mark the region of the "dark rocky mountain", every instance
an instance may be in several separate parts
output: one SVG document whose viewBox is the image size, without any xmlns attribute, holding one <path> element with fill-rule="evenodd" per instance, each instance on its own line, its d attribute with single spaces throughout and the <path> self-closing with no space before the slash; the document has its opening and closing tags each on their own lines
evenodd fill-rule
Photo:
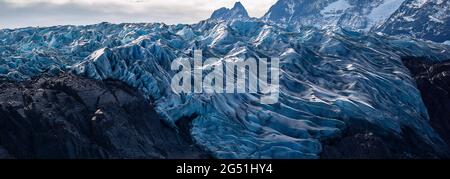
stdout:
<svg viewBox="0 0 450 179">
<path fill-rule="evenodd" d="M 412 75 L 416 81 L 418 89 L 420 90 L 424 102 L 428 110 L 430 118 L 430 122 L 432 126 L 441 136 L 449 145 L 450 143 L 450 96 L 450 61 L 436 62 L 430 62 L 423 58 L 417 58 L 409 57 L 402 60 L 406 67 L 408 67 Z"/>
<path fill-rule="evenodd" d="M 53 158 L 61 159 L 68 158 L 210 158 L 209 153 L 200 149 L 194 145 L 189 133 L 190 117 L 177 122 L 177 129 L 169 128 L 152 108 L 152 104 L 137 92 L 121 82 L 111 81 L 96 81 L 70 75 L 64 74 L 58 77 L 44 76 L 23 82 L 19 84 L 6 82 L 0 84 L 0 116 L 0 158 L 40 158 L 44 159 Z M 439 158 L 429 148 L 416 146 L 428 146 L 420 141 L 414 132 L 409 132 L 406 128 L 402 137 L 380 133 L 373 125 L 367 123 L 350 125 L 340 140 L 326 142 L 321 158 L 369 158 L 373 159 L 382 158 Z M 443 119 L 447 113 L 442 107 L 439 112 L 445 111 L 437 121 L 432 117 L 433 122 L 439 132 L 449 136 L 445 131 L 450 128 L 448 121 Z M 439 127 L 442 123 L 447 126 Z"/>
<path fill-rule="evenodd" d="M 396 138 L 395 136 L 386 137 L 377 133 L 378 129 L 374 129 L 367 125 L 361 124 L 350 127 L 343 138 L 324 146 L 324 151 L 321 158 L 370 158 L 374 159 L 393 158 L 431 158 L 433 155 L 424 151 L 414 154 L 407 151 L 413 148 L 412 146 L 420 146 L 421 144 L 417 143 L 413 134 L 408 132 L 410 130 L 404 130 L 407 133 L 403 139 Z M 449 146 L 450 143 L 450 120 L 448 116 L 450 116 L 450 60 L 439 62 L 434 62 L 429 59 L 421 57 L 403 57 L 402 62 L 408 68 L 416 82 L 428 111 L 430 118 L 430 124 Z"/>
<path fill-rule="evenodd" d="M 403 132 L 402 136 L 399 136 L 381 133 L 379 129 L 367 123 L 358 123 L 349 126 L 343 135 L 342 138 L 334 141 L 330 141 L 324 145 L 321 157 L 323 159 L 428 159 L 447 158 L 450 156 L 438 155 L 427 147 L 424 143 L 417 139 L 421 137 L 415 134 L 411 128 L 402 128 Z M 448 132 L 444 132 L 443 135 L 448 135 Z M 448 126 L 444 129 L 450 129 Z"/>
<path fill-rule="evenodd" d="M 376 30 L 391 35 L 407 35 L 422 39 L 430 40 L 441 43 L 441 42 L 450 41 L 450 0 L 406 0 L 401 6 L 385 23 Z"/>
<path fill-rule="evenodd" d="M 181 129 L 188 129 L 180 122 L 179 132 L 175 129 L 167 127 L 152 107 L 152 103 L 134 90 L 121 82 L 107 81 L 95 81 L 69 75 L 63 75 L 59 77 L 42 77 L 20 83 L 1 82 L 0 90 L 0 158 L 149 158 L 207 158 L 208 154 L 195 146 L 186 132 Z"/>
</svg>

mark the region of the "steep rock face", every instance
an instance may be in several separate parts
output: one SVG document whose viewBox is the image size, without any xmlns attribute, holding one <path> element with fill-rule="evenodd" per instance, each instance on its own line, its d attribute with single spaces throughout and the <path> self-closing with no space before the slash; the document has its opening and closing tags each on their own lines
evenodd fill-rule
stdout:
<svg viewBox="0 0 450 179">
<path fill-rule="evenodd" d="M 419 159 L 442 158 L 449 158 L 450 155 L 438 155 L 427 147 L 423 141 L 419 140 L 420 134 L 415 133 L 413 129 L 406 127 L 402 128 L 402 136 L 398 136 L 387 133 L 383 133 L 381 129 L 362 121 L 361 123 L 355 123 L 348 127 L 341 138 L 333 141 L 325 141 L 324 148 L 320 158 L 327 159 Z"/>
<path fill-rule="evenodd" d="M 408 57 L 403 59 L 403 62 L 407 68 L 408 67 L 412 75 L 416 81 L 418 88 L 421 92 L 423 100 L 428 110 L 429 115 L 431 124 L 433 127 L 449 145 L 450 143 L 450 117 L 450 61 L 438 62 L 431 62 L 424 58 L 418 58 Z"/>
<path fill-rule="evenodd" d="M 406 0 L 401 6 L 383 25 L 379 27 L 376 31 L 380 31 L 390 35 L 407 35 L 419 38 L 433 41 L 441 43 L 450 40 L 450 17 L 450 0 Z"/>
<path fill-rule="evenodd" d="M 362 124 L 350 126 L 341 139 L 330 142 L 324 146 L 324 151 L 321 156 L 323 158 L 371 158 L 375 159 L 392 158 L 431 158 L 436 157 L 424 147 L 417 148 L 413 146 L 423 146 L 419 140 L 415 140 L 419 137 L 409 129 L 404 129 L 404 135 L 401 139 L 395 136 L 391 136 L 378 133 L 379 129 L 373 128 L 373 126 Z M 450 143 L 450 109 L 450 60 L 439 61 L 434 61 L 424 57 L 402 57 L 403 64 L 408 68 L 420 91 L 430 117 L 430 124 L 449 146 Z M 446 156 L 448 159 L 450 156 Z"/>
<path fill-rule="evenodd" d="M 0 147 L 0 159 L 10 159 L 14 158 L 8 153 L 8 151 L 1 146 Z"/>
<path fill-rule="evenodd" d="M 140 94 L 123 83 L 110 81 L 100 82 L 81 78 L 70 75 L 64 75 L 57 77 L 46 77 L 38 78 L 21 83 L 1 82 L 0 90 L 0 158 L 134 158 L 204 158 L 209 156 L 193 144 L 189 136 L 182 136 L 188 132 L 179 132 L 175 129 L 170 128 L 163 124 L 158 114 L 154 111 L 151 103 L 143 98 Z"/>
<path fill-rule="evenodd" d="M 239 2 L 236 2 L 233 8 L 229 9 L 224 7 L 214 11 L 210 19 L 217 20 L 223 20 L 242 19 L 248 19 L 250 18 L 247 11 L 243 5 Z"/>
</svg>

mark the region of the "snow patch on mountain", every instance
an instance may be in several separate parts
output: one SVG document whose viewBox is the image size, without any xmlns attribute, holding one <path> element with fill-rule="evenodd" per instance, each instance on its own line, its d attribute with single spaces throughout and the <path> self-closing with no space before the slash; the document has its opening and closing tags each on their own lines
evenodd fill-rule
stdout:
<svg viewBox="0 0 450 179">
<path fill-rule="evenodd" d="M 384 0 L 382 4 L 379 5 L 372 10 L 368 16 L 370 25 L 367 26 L 366 30 L 370 30 L 370 28 L 373 28 L 380 25 L 390 17 L 401 5 L 405 0 Z"/>
<path fill-rule="evenodd" d="M 448 29 L 450 22 L 450 1 L 436 0 L 410 0 L 404 2 L 394 14 L 382 25 L 374 30 L 383 32 L 390 35 L 408 35 L 417 38 L 439 42 L 443 42 L 450 39 L 450 32 Z"/>
<path fill-rule="evenodd" d="M 357 30 L 367 31 L 381 24 L 394 13 L 405 0 L 385 0 L 367 1 L 345 0 L 322 0 L 312 1 L 302 0 L 298 1 L 288 0 L 279 0 L 262 19 L 269 22 L 281 24 L 287 24 L 295 28 L 302 26 L 312 26 L 321 28 L 338 27 L 342 27 Z"/>
<path fill-rule="evenodd" d="M 335 2 L 334 2 L 327 6 L 319 13 L 323 14 L 321 15 L 330 16 L 334 14 L 336 15 L 338 14 L 342 14 L 343 12 L 344 11 L 351 7 L 352 7 L 348 2 L 347 0 L 339 0 Z"/>
<path fill-rule="evenodd" d="M 416 8 L 420 8 L 424 6 L 422 5 L 424 5 L 429 1 L 427 0 L 413 0 L 410 6 L 411 7 Z"/>
</svg>

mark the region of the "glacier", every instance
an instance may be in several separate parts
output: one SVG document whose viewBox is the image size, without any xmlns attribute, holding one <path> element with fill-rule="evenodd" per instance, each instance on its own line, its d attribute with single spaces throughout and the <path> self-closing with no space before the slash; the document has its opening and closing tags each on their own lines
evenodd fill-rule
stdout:
<svg viewBox="0 0 450 179">
<path fill-rule="evenodd" d="M 295 30 L 261 20 L 241 18 L 227 21 L 207 20 L 194 24 L 167 25 L 162 23 L 138 24 L 112 24 L 106 23 L 84 26 L 61 26 L 38 28 L 0 29 L 0 78 L 4 80 L 23 81 L 44 73 L 56 74 L 63 71 L 98 80 L 120 80 L 137 89 L 152 101 L 166 124 L 177 130 L 176 122 L 185 117 L 193 117 L 190 133 L 195 143 L 211 153 L 216 158 L 319 158 L 325 142 L 340 138 L 349 126 L 363 122 L 379 128 L 380 133 L 401 137 L 405 129 L 412 129 L 431 150 L 443 155 L 448 151 L 446 145 L 428 124 L 429 116 L 414 81 L 400 59 L 404 56 L 415 56 L 437 61 L 450 59 L 450 46 L 409 38 L 388 37 L 374 33 L 366 33 L 351 31 L 344 28 L 332 29 L 320 29 L 312 27 L 301 27 Z M 193 50 L 202 50 L 204 58 L 215 57 L 225 61 L 247 58 L 280 58 L 280 103 L 270 105 L 259 104 L 259 94 L 174 94 L 170 87 L 170 81 L 175 72 L 170 70 L 170 63 L 177 58 L 193 59 Z"/>
</svg>

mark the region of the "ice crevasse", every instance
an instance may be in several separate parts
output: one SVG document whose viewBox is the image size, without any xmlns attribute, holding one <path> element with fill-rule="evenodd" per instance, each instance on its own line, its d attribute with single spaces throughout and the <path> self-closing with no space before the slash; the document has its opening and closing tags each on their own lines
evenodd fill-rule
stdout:
<svg viewBox="0 0 450 179">
<path fill-rule="evenodd" d="M 323 142 L 341 137 L 346 128 L 354 123 L 365 122 L 377 127 L 384 133 L 401 136 L 405 127 L 414 130 L 429 147 L 436 151 L 444 153 L 446 146 L 428 123 L 428 114 L 413 80 L 399 58 L 403 56 L 424 56 L 432 60 L 450 59 L 449 46 L 408 39 L 389 38 L 374 34 L 364 34 L 343 30 L 319 30 L 311 27 L 293 31 L 257 20 L 246 19 L 233 21 L 205 21 L 191 25 L 142 24 L 101 24 L 89 26 L 62 26 L 36 29 L 4 30 L 0 32 L 1 41 L 0 51 L 2 55 L 0 70 L 1 77 L 13 80 L 23 80 L 47 71 L 70 71 L 76 74 L 99 80 L 113 79 L 123 81 L 139 90 L 153 100 L 158 112 L 162 115 L 166 123 L 176 128 L 176 122 L 184 117 L 195 117 L 192 121 L 191 135 L 196 144 L 209 151 L 217 158 L 318 158 L 322 151 Z M 257 58 L 280 58 L 280 96 L 278 104 L 266 105 L 257 102 L 260 96 L 256 94 L 174 94 L 170 86 L 171 78 L 176 72 L 170 69 L 171 61 L 181 57 L 193 60 L 193 50 L 203 50 L 203 58 L 215 57 L 221 60 L 234 60 L 252 57 Z M 12 49 L 19 45 L 22 49 Z"/>
</svg>

